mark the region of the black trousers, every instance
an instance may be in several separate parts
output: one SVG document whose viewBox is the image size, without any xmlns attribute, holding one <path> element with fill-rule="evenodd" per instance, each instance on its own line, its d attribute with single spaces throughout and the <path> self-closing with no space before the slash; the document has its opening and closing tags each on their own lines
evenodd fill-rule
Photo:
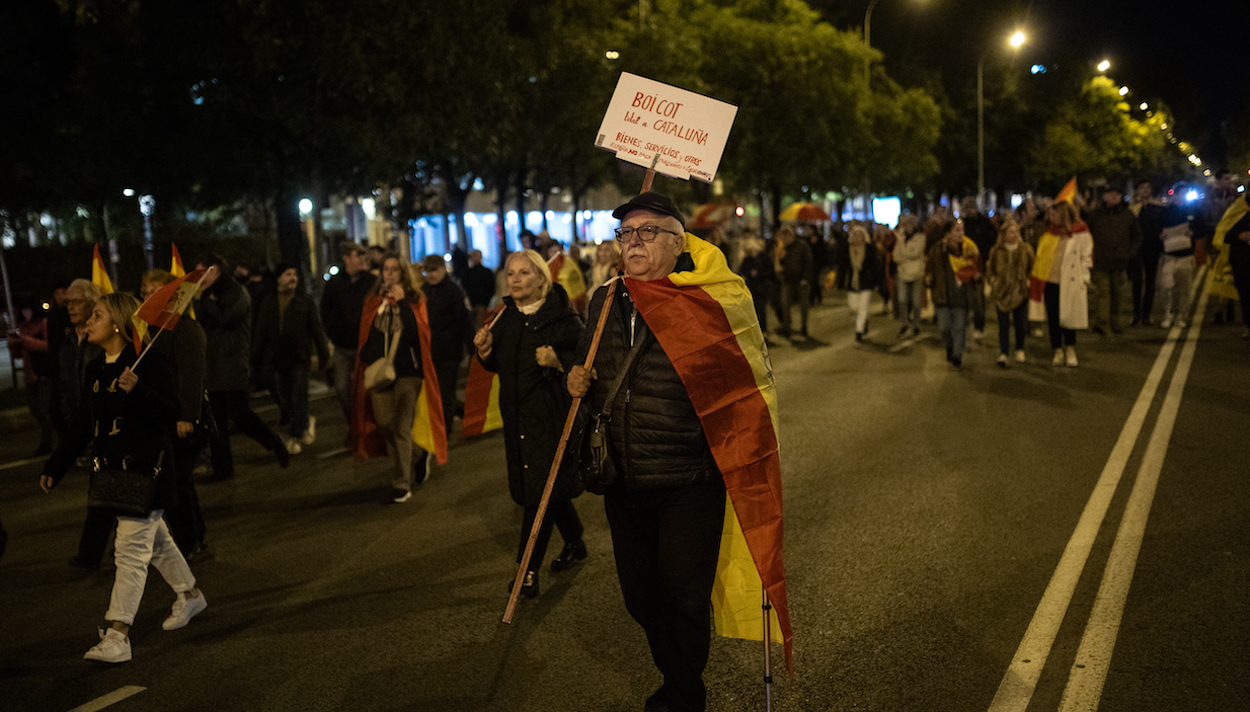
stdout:
<svg viewBox="0 0 1250 712">
<path fill-rule="evenodd" d="M 1051 283 L 1047 283 L 1044 288 L 1044 302 L 1052 348 L 1058 349 L 1067 346 L 1074 346 L 1077 338 L 1074 330 L 1061 328 L 1059 314 L 1059 295 L 1060 285 Z"/>
<path fill-rule="evenodd" d="M 605 495 L 605 508 L 612 535 L 618 576 L 627 610 L 645 632 L 654 662 L 663 677 L 663 685 L 673 712 L 703 712 L 706 702 L 706 690 L 702 677 L 710 649 L 710 599 L 718 558 L 726 495 L 723 482 L 719 479 L 710 483 L 655 490 L 628 491 L 618 484 Z"/>
<path fill-rule="evenodd" d="M 1010 338 L 1010 329 L 1014 324 L 1016 350 L 1023 350 L 1025 337 L 1028 332 L 1028 300 L 1026 299 L 1012 311 L 1006 312 L 998 309 L 999 345 L 1001 354 L 1005 355 L 1009 354 Z"/>
<path fill-rule="evenodd" d="M 583 526 L 571 500 L 553 495 L 550 499 L 527 570 L 536 572 L 541 568 L 552 533 L 553 525 L 559 529 L 562 538 L 566 544 L 581 541 L 583 536 Z M 521 561 L 539 507 L 535 504 L 524 506 L 524 516 L 517 556 L 517 564 Z"/>
<path fill-rule="evenodd" d="M 92 566 L 97 565 L 102 561 L 116 524 L 116 515 L 98 510 L 88 509 L 83 524 L 77 556 L 78 560 Z"/>
<path fill-rule="evenodd" d="M 209 392 L 209 399 L 218 427 L 218 434 L 209 441 L 214 479 L 227 479 L 234 476 L 234 466 L 229 434 L 229 424 L 232 420 L 243 433 L 257 442 L 267 450 L 275 450 L 280 444 L 276 436 L 250 408 L 248 401 L 248 394 L 244 391 Z"/>
<path fill-rule="evenodd" d="M 1239 295 L 1239 300 L 1241 305 L 1243 326 L 1250 327 L 1250 317 L 1247 316 L 1247 306 L 1250 306 L 1250 263 L 1245 263 L 1239 262 L 1230 264 L 1233 273 L 1234 285 Z"/>
<path fill-rule="evenodd" d="M 174 446 L 175 472 L 175 483 L 178 500 L 177 504 L 164 510 L 163 517 L 175 543 L 184 557 L 191 554 L 195 550 L 196 546 L 204 541 L 206 534 L 206 527 L 192 476 L 196 463 L 205 444 L 205 437 L 196 431 L 186 437 L 176 439 Z"/>
<path fill-rule="evenodd" d="M 434 362 L 442 403 L 444 419 L 447 435 L 451 436 L 453 419 L 458 402 L 457 387 L 461 364 L 461 360 L 448 360 Z"/>
<path fill-rule="evenodd" d="M 1149 323 L 1153 308 L 1157 278 L 1159 260 L 1158 256 L 1151 257 L 1143 256 L 1129 262 L 1128 273 L 1131 285 L 1134 319 L 1141 323 Z"/>
</svg>

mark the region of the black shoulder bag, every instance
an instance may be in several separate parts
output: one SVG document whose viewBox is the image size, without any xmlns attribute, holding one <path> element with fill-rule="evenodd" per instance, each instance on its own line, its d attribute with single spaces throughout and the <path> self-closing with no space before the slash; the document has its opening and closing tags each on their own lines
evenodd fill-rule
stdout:
<svg viewBox="0 0 1250 712">
<path fill-rule="evenodd" d="M 636 357 L 651 336 L 649 332 L 641 338 L 637 339 L 626 356 L 610 389 L 601 411 L 592 415 L 587 427 L 586 437 L 579 462 L 579 468 L 585 490 L 602 495 L 617 480 L 617 473 L 609 453 L 607 432 L 615 399 Z"/>
</svg>

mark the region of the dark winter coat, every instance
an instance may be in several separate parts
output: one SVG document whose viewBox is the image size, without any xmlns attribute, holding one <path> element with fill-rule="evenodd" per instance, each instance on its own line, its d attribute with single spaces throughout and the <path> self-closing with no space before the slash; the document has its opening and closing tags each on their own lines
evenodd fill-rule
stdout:
<svg viewBox="0 0 1250 712">
<path fill-rule="evenodd" d="M 778 276 L 783 283 L 790 284 L 795 284 L 812 278 L 814 267 L 813 255 L 809 244 L 804 240 L 797 238 L 792 242 L 784 247 L 785 252 L 780 261 L 781 270 Z"/>
<path fill-rule="evenodd" d="M 516 309 L 511 296 L 504 296 L 505 309 L 491 331 L 493 342 L 491 353 L 482 365 L 499 375 L 499 406 L 502 415 L 510 495 L 517 504 L 533 506 L 539 502 L 561 435 L 571 401 L 559 370 L 537 365 L 536 348 L 550 345 L 567 371 L 574 362 L 573 358 L 583 323 L 572 308 L 564 290 L 555 284 L 537 312 L 527 317 Z M 553 495 L 566 498 L 576 497 L 583 490 L 576 472 L 576 451 L 565 452 Z"/>
<path fill-rule="evenodd" d="M 1094 270 L 1105 272 L 1122 271 L 1126 269 L 1130 260 L 1137 255 L 1142 243 L 1142 235 L 1138 217 L 1131 212 L 1127 203 L 1122 202 L 1113 206 L 1108 207 L 1104 205 L 1088 213 L 1084 218 L 1092 236 L 1094 248 Z"/>
<path fill-rule="evenodd" d="M 864 291 L 872 290 L 880 283 L 882 275 L 880 256 L 874 244 L 870 242 L 865 244 L 865 255 L 859 271 L 858 291 Z M 853 271 L 848 242 L 838 250 L 836 261 L 836 287 L 840 290 L 849 290 L 852 283 L 852 275 Z"/>
<path fill-rule="evenodd" d="M 489 306 L 495 294 L 496 281 L 494 273 L 488 268 L 480 264 L 467 268 L 461 282 L 471 305 L 484 307 Z"/>
<path fill-rule="evenodd" d="M 201 419 L 204 397 L 206 373 L 206 336 L 202 327 L 193 319 L 183 316 L 173 330 L 163 334 L 153 343 L 152 350 L 160 353 L 172 367 L 176 388 L 178 407 L 175 420 L 194 423 Z"/>
<path fill-rule="evenodd" d="M 42 474 L 51 477 L 55 485 L 60 481 L 86 446 L 91 444 L 91 457 L 99 458 L 107 468 L 151 472 L 159 461 L 160 467 L 153 509 L 164 509 L 176 503 L 172 442 L 178 409 L 173 373 L 163 356 L 154 350 L 150 351 L 135 370 L 139 382 L 129 394 L 115 386 L 116 379 L 137 359 L 134 350 L 127 345 L 115 363 L 106 365 L 103 353 L 88 364 L 83 391 L 78 406 L 72 415 L 66 435 L 45 465 Z"/>
<path fill-rule="evenodd" d="M 600 413 L 613 382 L 631 347 L 631 321 L 633 340 L 646 339 L 614 401 L 608 433 L 609 452 L 618 475 L 618 485 L 630 490 L 668 488 L 709 482 L 720 476 L 696 412 L 675 368 L 641 315 L 637 315 L 627 292 L 618 287 L 594 364 L 597 375 L 586 398 L 590 413 Z M 602 286 L 594 295 L 589 308 L 590 319 L 579 341 L 575 363 L 583 364 L 607 290 Z M 679 259 L 677 271 L 694 268 L 688 254 Z"/>
<path fill-rule="evenodd" d="M 426 284 L 423 289 L 425 295 L 431 335 L 431 356 L 435 363 L 460 362 L 471 349 L 474 332 L 472 316 L 467 306 L 465 292 L 450 279 L 445 277 L 437 284 Z"/>
<path fill-rule="evenodd" d="M 250 361 L 251 306 L 248 294 L 237 282 L 223 276 L 204 292 L 193 308 L 207 337 L 206 388 L 211 392 L 245 391 L 249 389 Z"/>
<path fill-rule="evenodd" d="M 324 332 L 312 300 L 304 294 L 297 293 L 293 295 L 285 310 L 280 311 L 279 295 L 275 293 L 266 296 L 257 313 L 253 346 L 254 365 L 261 371 L 286 370 L 296 366 L 308 364 L 315 351 L 321 364 L 328 362 L 329 355 Z"/>
<path fill-rule="evenodd" d="M 981 256 L 986 256 L 997 241 L 998 231 L 991 218 L 982 213 L 978 212 L 963 217 L 965 235 L 973 241 Z"/>
<path fill-rule="evenodd" d="M 75 328 L 71 325 L 64 336 L 65 340 L 58 352 L 59 368 L 58 384 L 59 394 L 59 415 L 63 421 L 67 421 L 77 408 L 80 400 L 88 364 L 103 352 L 101 348 L 87 340 L 85 336 L 80 340 Z"/>
<path fill-rule="evenodd" d="M 415 314 L 413 308 L 416 303 L 412 298 L 398 303 L 399 308 L 391 310 L 391 314 L 381 316 L 382 323 L 389 328 L 389 319 L 398 318 L 401 322 L 402 330 L 398 333 L 399 342 L 395 349 L 395 354 L 393 364 L 398 378 L 423 376 L 421 343 Z M 396 337 L 387 335 L 378 325 L 378 316 L 376 312 L 364 312 L 363 304 L 361 318 L 369 320 L 371 324 L 367 338 L 358 355 L 358 361 L 366 366 L 384 357 L 389 340 Z M 358 335 L 361 322 L 357 321 Z"/>
<path fill-rule="evenodd" d="M 744 257 L 738 268 L 738 272 L 743 278 L 755 301 L 766 301 L 771 285 L 776 281 L 774 271 L 773 263 L 766 253 L 762 252 L 756 255 Z"/>
<path fill-rule="evenodd" d="M 353 351 L 357 348 L 361 315 L 366 298 L 378 279 L 367 270 L 362 270 L 353 277 L 342 271 L 332 277 L 326 284 L 320 304 L 321 321 L 327 336 L 337 349 Z"/>
</svg>

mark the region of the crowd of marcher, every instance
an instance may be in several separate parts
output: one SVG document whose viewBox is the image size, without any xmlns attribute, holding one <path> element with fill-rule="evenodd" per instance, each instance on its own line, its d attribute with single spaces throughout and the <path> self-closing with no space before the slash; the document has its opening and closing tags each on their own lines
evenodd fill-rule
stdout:
<svg viewBox="0 0 1250 712">
<path fill-rule="evenodd" d="M 809 312 L 831 290 L 844 292 L 856 343 L 869 339 L 874 300 L 898 322 L 897 340 L 916 339 L 930 312 L 951 367 L 961 369 L 970 325 L 974 341 L 983 339 L 991 306 L 997 314 L 999 367 L 1027 361 L 1026 338 L 1046 325 L 1055 366 L 1077 367 L 1076 331 L 1121 333 L 1124 292 L 1130 291 L 1132 326 L 1185 326 L 1196 254 L 1204 248 L 1232 286 L 1215 317 L 1231 321 L 1233 298 L 1250 287 L 1250 226 L 1225 173 L 1207 201 L 1196 206 L 1157 193 L 1139 181 L 1130 203 L 1115 185 L 1084 197 L 1066 195 L 984 215 L 971 198 L 960 203 L 957 217 L 939 205 L 928 215 L 904 214 L 893 228 L 866 222 L 784 225 L 770 237 L 714 230 L 705 242 L 688 237 L 682 212 L 666 197 L 647 192 L 618 208 L 619 237 L 586 251 L 528 232 L 496 274 L 482 264 L 481 252 L 455 249 L 450 265 L 435 254 L 413 264 L 394 253 L 349 242 L 339 245 L 341 266 L 326 282 L 318 304 L 301 285 L 297 267 L 279 264 L 265 280 L 212 254 L 197 261 L 200 288 L 191 310 L 146 356 L 137 367 L 136 297 L 104 293 L 91 280 L 77 279 L 56 295 L 46 315 L 30 304 L 11 344 L 25 353 L 27 398 L 42 433 L 37 454 L 50 454 L 39 483 L 49 491 L 78 463 L 97 473 L 111 469 L 150 472 L 158 487 L 143 516 L 89 506 L 73 566 L 97 568 L 113 536 L 116 574 L 105 630 L 84 657 L 112 663 L 132 658 L 128 634 L 152 563 L 177 595 L 165 629 L 181 628 L 208 605 L 188 565 L 211 554 L 195 481 L 198 470 L 215 482 L 235 477 L 230 426 L 262 445 L 284 468 L 317 438 L 317 421 L 308 411 L 311 374 L 326 373 L 349 427 L 346 448 L 359 457 L 390 456 L 388 502 L 406 503 L 446 457 L 446 441 L 464 408 L 459 391 L 471 359 L 498 376 L 505 456 L 499 469 L 523 515 L 516 560 L 521 563 L 571 402 L 584 396 L 606 439 L 599 470 L 614 476 L 594 489 L 604 493 L 621 587 L 630 613 L 645 630 L 664 683 L 647 702 L 649 709 L 701 709 L 709 627 L 706 612 L 728 495 L 720 444 L 737 438 L 733 419 L 713 420 L 696 408 L 698 371 L 672 360 L 664 345 L 680 330 L 651 299 L 650 283 L 710 284 L 733 293 L 750 323 L 735 342 L 745 349 L 809 339 Z M 553 528 L 564 542 L 549 567 L 556 572 L 575 566 L 588 556 L 574 499 L 583 492 L 587 449 L 579 438 L 558 473 L 520 590 L 527 597 L 539 596 L 539 576 Z M 277 433 L 249 406 L 255 390 L 267 390 L 280 411 Z M 611 285 L 616 285 L 593 371 L 582 367 Z M 178 278 L 157 269 L 145 275 L 135 292 L 146 299 Z"/>
</svg>

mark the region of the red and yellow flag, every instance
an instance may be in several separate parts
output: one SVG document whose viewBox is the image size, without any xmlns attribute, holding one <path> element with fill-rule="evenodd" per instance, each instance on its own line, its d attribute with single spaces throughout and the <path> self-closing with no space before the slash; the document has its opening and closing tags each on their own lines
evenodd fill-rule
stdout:
<svg viewBox="0 0 1250 712">
<path fill-rule="evenodd" d="M 1077 188 L 1077 180 L 1075 175 L 1060 191 L 1055 198 L 1055 203 L 1064 202 L 1068 202 L 1075 205 L 1075 199 Z"/>
<path fill-rule="evenodd" d="M 686 249 L 694 260 L 694 271 L 676 272 L 665 278 L 647 282 L 625 279 L 628 292 L 679 374 L 695 408 L 728 491 L 720 557 L 712 599 L 717 632 L 724 636 L 763 640 L 762 591 L 767 591 L 772 607 L 772 640 L 784 643 L 787 665 L 792 669 L 792 638 L 782 552 L 783 531 L 778 409 L 775 380 L 750 294 L 741 278 L 729 269 L 721 250 L 687 232 Z"/>
<path fill-rule="evenodd" d="M 424 300 L 410 305 L 416 317 L 421 353 L 423 378 L 416 409 L 411 436 L 415 444 L 435 455 L 439 465 L 447 462 L 446 425 L 444 421 L 442 403 L 430 348 L 430 332 L 426 304 Z M 387 455 L 386 440 L 375 424 L 369 392 L 363 385 L 365 365 L 358 354 L 353 374 L 355 407 L 350 432 L 353 454 L 360 459 Z M 375 316 L 383 302 L 382 296 L 372 296 L 366 299 L 362 313 L 357 354 L 365 346 Z"/>
<path fill-rule="evenodd" d="M 134 327 L 134 337 L 136 352 L 140 350 L 140 345 L 151 325 L 159 329 L 172 330 L 189 307 L 199 288 L 198 284 L 206 270 L 198 269 L 191 273 L 183 275 L 152 293 L 142 304 L 130 318 Z"/>
<path fill-rule="evenodd" d="M 111 294 L 115 292 L 109 276 L 104 262 L 100 254 L 99 245 L 95 244 L 93 253 L 92 274 L 91 281 L 100 289 L 102 294 Z"/>
<path fill-rule="evenodd" d="M 175 244 L 171 242 L 171 263 L 170 272 L 172 276 L 177 277 L 185 276 L 186 272 L 178 250 Z M 189 306 L 186 313 L 190 318 L 195 319 L 195 314 L 193 306 Z"/>
<path fill-rule="evenodd" d="M 468 379 L 466 383 L 465 404 L 462 432 L 462 437 L 469 438 L 503 427 L 502 415 L 499 406 L 499 380 L 498 375 L 487 370 L 474 354 L 470 359 Z M 497 314 L 504 309 L 506 305 L 500 304 L 487 313 L 486 323 L 491 323 Z"/>
<path fill-rule="evenodd" d="M 584 317 L 588 306 L 588 296 L 584 278 L 580 268 L 575 260 L 569 259 L 565 253 L 561 252 L 548 260 L 548 266 L 554 281 L 563 287 L 575 312 Z"/>
</svg>

